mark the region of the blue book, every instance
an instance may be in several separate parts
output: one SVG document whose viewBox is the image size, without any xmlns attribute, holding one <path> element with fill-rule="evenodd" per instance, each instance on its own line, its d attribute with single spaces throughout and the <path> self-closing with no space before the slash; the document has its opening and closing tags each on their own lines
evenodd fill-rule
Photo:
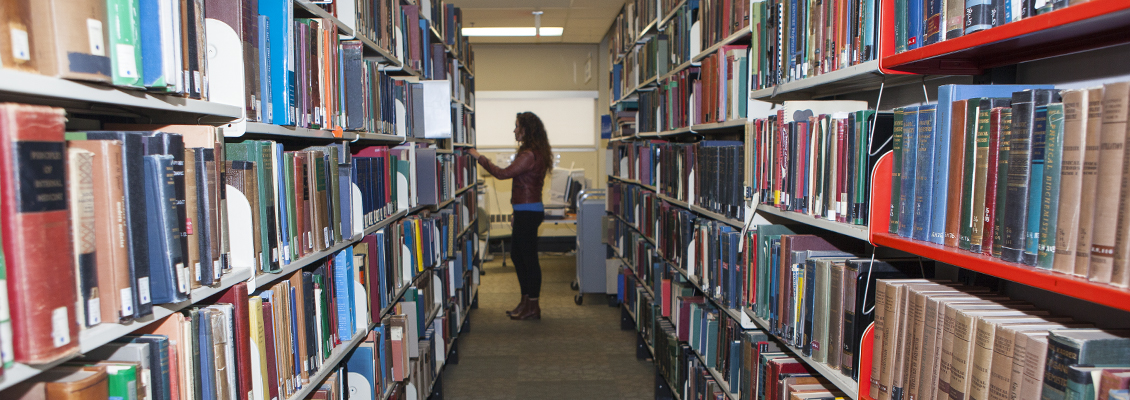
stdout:
<svg viewBox="0 0 1130 400">
<path fill-rule="evenodd" d="M 862 44 L 860 52 L 860 59 L 863 61 L 869 61 L 876 58 L 875 31 L 875 21 L 877 10 L 875 4 L 875 0 L 862 0 L 862 9 L 861 11 L 864 15 Z"/>
<path fill-rule="evenodd" d="M 378 393 L 383 393 L 385 388 L 383 384 L 389 381 L 389 377 L 384 366 L 391 355 L 386 352 L 386 347 L 383 343 L 386 337 L 387 331 L 383 325 L 378 324 L 372 331 L 376 332 L 377 344 L 376 342 L 377 353 L 376 364 L 382 366 L 379 368 L 375 368 L 380 374 L 380 379 L 374 386 Z"/>
<path fill-rule="evenodd" d="M 362 399 L 378 399 L 382 393 L 377 387 L 377 382 L 375 378 L 376 370 L 374 362 L 377 354 L 374 354 L 376 343 L 368 342 L 357 347 L 349 356 L 346 362 L 346 367 L 348 371 L 348 384 L 351 397 L 355 396 Z M 378 335 L 378 338 L 384 339 Z"/>
<path fill-rule="evenodd" d="M 295 388 L 298 389 L 302 387 L 299 374 L 307 368 L 301 367 L 304 365 L 299 355 L 298 340 L 291 340 L 291 347 L 292 357 L 294 358 L 295 374 L 291 378 L 294 382 Z M 298 338 L 297 303 L 297 288 L 291 286 L 289 289 L 290 302 L 289 303 L 290 308 L 291 330 L 291 334 L 293 338 Z"/>
<path fill-rule="evenodd" d="M 389 271 L 389 267 L 386 261 L 386 238 L 384 228 L 375 233 L 377 246 L 376 252 L 377 256 L 376 264 L 377 263 L 381 285 L 376 290 L 383 290 L 381 298 L 380 310 L 386 309 L 391 301 L 390 297 L 395 290 L 395 284 L 388 282 L 387 277 L 390 276 Z"/>
<path fill-rule="evenodd" d="M 915 178 L 915 171 L 917 164 L 917 157 L 910 154 L 917 155 L 916 150 L 918 146 L 917 135 L 918 106 L 904 107 L 903 136 L 903 146 L 904 152 L 900 175 L 903 179 L 900 179 L 899 208 L 899 220 L 898 235 L 903 237 L 910 238 L 914 230 L 914 220 Z"/>
<path fill-rule="evenodd" d="M 269 45 L 267 53 L 270 66 L 269 77 L 271 84 L 269 93 L 272 106 L 271 120 L 274 125 L 294 125 L 294 74 L 293 45 L 294 38 L 293 29 L 293 2 L 289 0 L 259 0 L 259 14 L 265 16 L 272 22 L 268 27 L 266 37 Z"/>
<path fill-rule="evenodd" d="M 1052 85 L 943 85 L 938 87 L 938 99 L 936 111 L 936 127 L 937 133 L 934 160 L 933 192 L 941 194 L 948 192 L 949 172 L 950 162 L 963 162 L 966 160 L 950 160 L 950 147 L 954 139 L 951 135 L 952 105 L 955 101 L 989 97 L 1009 98 L 1013 92 L 1020 91 L 1031 88 L 1052 88 Z M 944 244 L 945 224 L 948 208 L 946 196 L 939 195 L 933 197 L 930 231 L 930 241 L 937 244 Z M 966 158 L 972 161 L 973 153 L 967 150 L 973 148 L 974 144 L 971 140 L 977 135 L 968 131 L 965 140 Z M 962 177 L 952 177 L 952 179 L 962 179 Z M 972 165 L 971 161 L 965 164 Z"/>
<path fill-rule="evenodd" d="M 269 18 L 265 15 L 258 15 L 259 61 L 261 94 L 260 105 L 260 122 L 267 123 L 273 123 L 272 117 L 273 111 L 271 90 L 272 86 L 271 83 L 270 50 L 269 29 Z"/>
<path fill-rule="evenodd" d="M 618 63 L 613 66 L 612 73 L 611 83 L 612 91 L 612 101 L 616 101 L 620 100 L 621 96 L 621 83 L 622 69 L 623 65 Z"/>
<path fill-rule="evenodd" d="M 926 17 L 924 7 L 924 1 L 911 0 L 907 2 L 907 16 L 906 20 L 907 26 L 907 50 L 912 50 L 921 47 L 924 34 L 924 24 Z"/>
<path fill-rule="evenodd" d="M 200 344 L 199 349 L 199 357 L 196 361 L 200 367 L 200 371 L 215 371 L 213 351 L 213 343 L 211 319 L 207 312 L 195 312 L 193 316 L 198 328 L 197 333 L 197 340 Z M 200 373 L 201 387 L 208 388 L 215 387 L 214 378 L 214 374 L 208 373 Z M 215 400 L 215 393 L 211 390 L 200 390 L 202 400 Z"/>
<path fill-rule="evenodd" d="M 164 0 L 138 0 L 139 32 L 142 60 L 141 58 L 142 80 L 143 86 L 163 91 L 168 89 L 171 77 L 165 77 L 165 69 L 162 44 L 164 39 L 161 24 L 162 19 L 159 11 L 160 5 Z"/>
<path fill-rule="evenodd" d="M 934 151 L 936 134 L 934 129 L 936 109 L 936 104 L 928 104 L 919 106 L 916 122 L 916 154 L 915 183 L 913 209 L 914 228 L 912 238 L 916 240 L 926 241 L 930 240 L 932 202 L 934 194 L 932 182 L 935 169 L 934 162 Z"/>
<path fill-rule="evenodd" d="M 1028 208 L 1025 237 L 1025 248 L 1021 256 L 1021 262 L 1035 267 L 1039 249 L 1039 236 L 1044 184 L 1044 176 L 1046 152 L 1047 120 L 1048 109 L 1046 105 L 1035 106 L 1035 114 L 1033 126 L 1033 133 L 1030 148 L 1031 155 L 1028 197 Z"/>
<path fill-rule="evenodd" d="M 178 290 L 177 266 L 183 264 L 179 235 L 174 229 L 177 225 L 176 200 L 174 184 L 171 174 L 173 155 L 148 155 L 143 157 L 144 169 L 144 187 L 147 224 L 148 261 L 150 276 L 147 280 L 153 304 L 177 303 L 188 299 L 187 295 Z"/>
<path fill-rule="evenodd" d="M 356 235 L 355 229 L 360 230 L 353 226 L 353 203 L 352 190 L 353 184 L 352 169 L 349 164 L 339 164 L 339 187 L 340 203 L 340 216 L 342 223 L 342 234 L 343 240 L 348 240 Z"/>
<path fill-rule="evenodd" d="M 334 283 L 333 287 L 335 298 L 338 324 L 337 333 L 339 340 L 346 341 L 353 337 L 352 318 L 352 307 L 353 302 L 349 292 L 353 285 L 348 275 L 351 275 L 349 265 L 345 259 L 346 251 L 342 250 L 335 254 L 332 267 Z"/>
</svg>

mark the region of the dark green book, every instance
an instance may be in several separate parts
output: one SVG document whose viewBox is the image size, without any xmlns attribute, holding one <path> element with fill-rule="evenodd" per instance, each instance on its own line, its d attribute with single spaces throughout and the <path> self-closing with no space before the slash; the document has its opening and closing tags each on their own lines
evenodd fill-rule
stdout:
<svg viewBox="0 0 1130 400">
<path fill-rule="evenodd" d="M 1029 190 L 1027 200 L 1030 211 L 1027 216 L 1025 238 L 1025 246 L 1021 256 L 1021 262 L 1026 265 L 1035 266 L 1038 254 L 1040 217 L 1044 195 L 1043 188 L 1046 153 L 1046 142 L 1048 109 L 1046 104 L 1035 108 L 1035 113 L 1031 146 L 1031 153 L 1029 185 Z"/>
<path fill-rule="evenodd" d="M 1012 110 L 1008 109 L 1006 112 L 1002 112 L 1002 119 L 1000 125 L 1000 139 L 998 145 L 998 155 L 996 189 L 996 193 L 994 209 L 996 211 L 994 214 L 992 255 L 999 258 L 1001 256 L 1003 229 L 1002 224 L 1007 191 L 1007 177 L 1009 169 L 1009 165 L 1011 134 L 1007 131 L 1010 129 L 1012 117 Z"/>
<path fill-rule="evenodd" d="M 1058 214 L 1058 204 L 1062 166 L 1064 114 L 1064 103 L 1054 103 L 1047 106 L 1047 123 L 1045 143 L 1046 148 L 1045 165 L 1040 216 L 1037 261 L 1034 266 L 1045 269 L 1051 269 L 1053 265 L 1055 249 Z"/>
<path fill-rule="evenodd" d="M 979 110 L 980 98 L 971 98 L 966 101 L 966 121 L 964 133 L 965 150 L 962 161 L 964 165 L 963 170 L 961 199 L 960 204 L 965 205 L 961 208 L 958 236 L 958 248 L 965 250 L 970 250 L 972 241 L 973 229 L 973 216 L 972 212 L 976 171 L 976 156 L 979 149 L 976 149 L 980 117 Z"/>
<path fill-rule="evenodd" d="M 1049 335 L 1042 394 L 1041 400 L 1065 400 L 1067 395 L 1071 366 L 1106 366 L 1125 365 L 1130 359 L 1130 330 L 1068 329 L 1051 331 Z"/>
<path fill-rule="evenodd" d="M 893 149 L 893 156 L 891 186 L 890 215 L 889 228 L 888 232 L 892 234 L 897 234 L 899 217 L 899 201 L 901 185 L 901 169 L 903 154 L 903 120 L 904 112 L 902 108 L 894 109 Z"/>
<path fill-rule="evenodd" d="M 286 217 L 288 221 L 288 232 L 286 233 L 290 238 L 290 246 L 288 250 L 292 260 L 296 260 L 300 258 L 301 246 L 298 238 L 297 223 L 297 219 L 302 214 L 297 205 L 295 194 L 294 157 L 294 153 L 283 153 L 283 166 L 285 183 L 283 188 L 280 190 L 280 194 L 285 195 L 289 212 Z"/>
<path fill-rule="evenodd" d="M 1010 201 L 1009 206 L 999 211 L 1003 214 L 1002 225 L 1001 259 L 1010 262 L 1021 262 L 1023 253 L 1026 247 L 1028 214 L 1030 210 L 1029 201 L 1030 179 L 1032 175 L 1033 143 L 1034 142 L 1036 109 L 1053 101 L 1052 96 L 1059 97 L 1051 90 L 1037 89 L 1014 92 L 1012 99 L 1012 119 L 1010 135 L 1008 172 L 1005 183 L 1006 196 Z M 1042 174 L 1042 163 L 1039 172 Z"/>
</svg>

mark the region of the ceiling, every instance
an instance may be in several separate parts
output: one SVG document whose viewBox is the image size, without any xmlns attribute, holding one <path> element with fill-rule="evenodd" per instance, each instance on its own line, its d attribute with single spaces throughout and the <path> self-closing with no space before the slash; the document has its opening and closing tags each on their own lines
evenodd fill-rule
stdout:
<svg viewBox="0 0 1130 400">
<path fill-rule="evenodd" d="M 541 26 L 560 26 L 565 28 L 561 37 L 473 37 L 469 38 L 472 43 L 600 43 L 624 3 L 622 0 L 447 0 L 447 4 L 454 4 L 462 9 L 464 27 L 532 27 L 534 23 L 533 11 L 542 11 Z"/>
</svg>

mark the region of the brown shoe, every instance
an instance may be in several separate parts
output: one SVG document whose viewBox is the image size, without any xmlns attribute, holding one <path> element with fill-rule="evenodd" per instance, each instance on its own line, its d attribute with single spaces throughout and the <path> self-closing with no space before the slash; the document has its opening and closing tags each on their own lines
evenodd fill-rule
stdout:
<svg viewBox="0 0 1130 400">
<path fill-rule="evenodd" d="M 524 309 L 525 309 L 529 299 L 528 295 L 522 295 L 522 298 L 518 306 L 513 310 L 507 311 L 506 314 L 511 317 L 517 315 L 521 314 Z"/>
<path fill-rule="evenodd" d="M 521 312 L 517 314 L 511 315 L 511 319 L 514 320 L 540 319 L 540 307 L 537 298 L 529 298 L 525 308 Z"/>
</svg>

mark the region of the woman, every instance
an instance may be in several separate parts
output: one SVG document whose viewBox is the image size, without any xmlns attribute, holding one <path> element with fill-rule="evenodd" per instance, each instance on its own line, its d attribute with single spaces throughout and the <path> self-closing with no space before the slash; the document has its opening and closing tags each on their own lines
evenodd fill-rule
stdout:
<svg viewBox="0 0 1130 400">
<path fill-rule="evenodd" d="M 544 218 L 544 208 L 541 201 L 543 184 L 546 176 L 552 165 L 551 148 L 542 122 L 532 111 L 517 114 L 514 133 L 516 141 L 521 143 L 516 156 L 512 163 L 504 169 L 494 165 L 488 158 L 481 155 L 473 148 L 467 152 L 475 157 L 480 165 L 497 179 L 514 179 L 511 200 L 513 208 L 512 239 L 512 249 L 511 258 L 514 264 L 521 289 L 522 297 L 520 304 L 513 310 L 506 312 L 513 320 L 540 319 L 539 298 L 542 278 L 538 255 L 538 229 Z"/>
</svg>

